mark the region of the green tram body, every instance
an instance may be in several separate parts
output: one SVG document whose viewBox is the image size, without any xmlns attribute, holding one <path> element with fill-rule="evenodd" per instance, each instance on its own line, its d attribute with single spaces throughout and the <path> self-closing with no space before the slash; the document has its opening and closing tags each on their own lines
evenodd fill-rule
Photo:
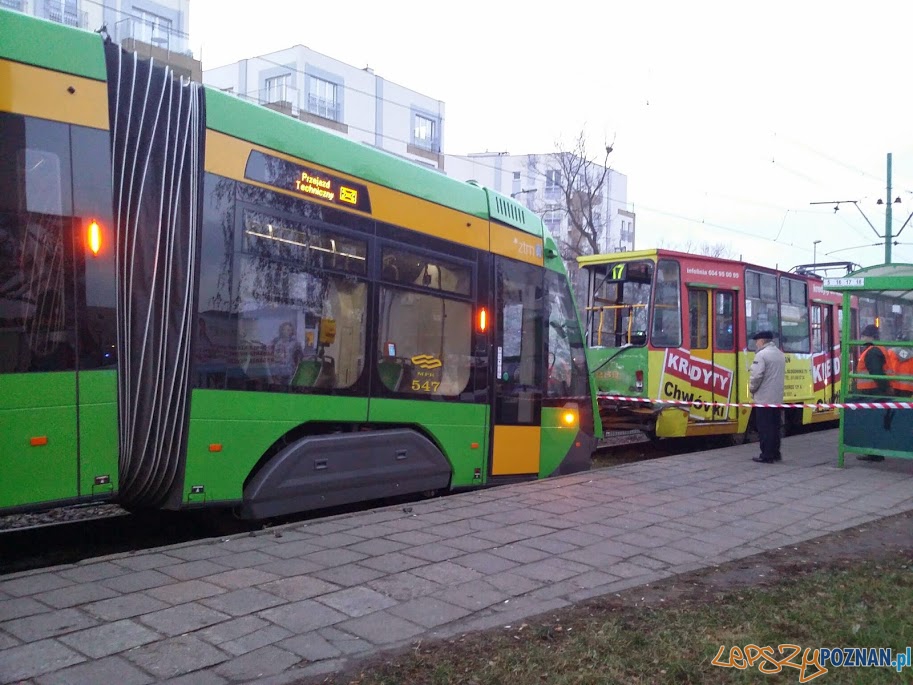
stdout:
<svg viewBox="0 0 913 685">
<path fill-rule="evenodd" d="M 0 9 L 0 387 L 0 514 L 108 498 L 134 508 L 237 507 L 243 516 L 257 518 L 398 494 L 489 485 L 588 469 L 594 439 L 594 405 L 579 324 L 565 269 L 542 222 L 513 201 L 232 96 L 180 81 L 91 34 Z"/>
</svg>

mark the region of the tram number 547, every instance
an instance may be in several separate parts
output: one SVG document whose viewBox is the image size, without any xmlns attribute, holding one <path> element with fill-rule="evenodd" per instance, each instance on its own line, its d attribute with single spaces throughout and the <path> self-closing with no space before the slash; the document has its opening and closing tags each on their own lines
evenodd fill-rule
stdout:
<svg viewBox="0 0 913 685">
<path fill-rule="evenodd" d="M 426 381 L 422 382 L 418 380 L 412 380 L 411 386 L 413 391 L 420 392 L 436 392 L 440 386 L 440 382 L 432 381 Z"/>
</svg>

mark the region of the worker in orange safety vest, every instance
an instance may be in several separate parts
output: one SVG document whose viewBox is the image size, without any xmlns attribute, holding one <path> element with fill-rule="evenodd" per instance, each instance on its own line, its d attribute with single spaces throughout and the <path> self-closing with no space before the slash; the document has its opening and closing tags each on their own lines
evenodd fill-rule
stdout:
<svg viewBox="0 0 913 685">
<path fill-rule="evenodd" d="M 879 330 L 877 326 L 870 324 L 863 329 L 860 338 L 866 342 L 859 357 L 857 365 L 857 373 L 874 375 L 879 376 L 891 374 L 892 361 L 881 346 L 873 344 L 879 337 Z M 890 395 L 891 387 L 888 379 L 856 378 L 856 390 L 861 393 L 872 395 Z"/>
<path fill-rule="evenodd" d="M 889 349 L 890 364 L 892 373 L 897 376 L 906 376 L 911 377 L 908 381 L 902 378 L 892 379 L 890 385 L 895 395 L 908 397 L 913 396 L 913 348 L 907 347 L 898 347 Z"/>
<path fill-rule="evenodd" d="M 873 324 L 869 324 L 862 330 L 860 338 L 866 342 L 857 362 L 857 373 L 884 376 L 890 374 L 893 360 L 882 347 L 873 343 L 880 338 L 879 328 Z M 856 378 L 856 389 L 860 394 L 875 395 L 889 395 L 892 391 L 889 380 L 884 378 Z M 859 461 L 880 462 L 884 460 L 884 456 L 875 454 L 861 454 L 856 457 Z"/>
</svg>

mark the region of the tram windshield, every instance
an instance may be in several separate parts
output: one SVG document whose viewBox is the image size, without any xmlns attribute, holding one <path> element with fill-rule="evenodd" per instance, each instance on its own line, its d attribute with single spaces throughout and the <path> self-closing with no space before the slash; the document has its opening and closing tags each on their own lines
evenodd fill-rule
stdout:
<svg viewBox="0 0 913 685">
<path fill-rule="evenodd" d="M 649 308 L 653 286 L 654 264 L 648 261 L 601 264 L 590 267 L 590 284 L 591 302 L 587 309 L 589 344 L 595 347 L 620 347 L 626 345 L 642 346 L 646 344 L 649 316 Z"/>
</svg>

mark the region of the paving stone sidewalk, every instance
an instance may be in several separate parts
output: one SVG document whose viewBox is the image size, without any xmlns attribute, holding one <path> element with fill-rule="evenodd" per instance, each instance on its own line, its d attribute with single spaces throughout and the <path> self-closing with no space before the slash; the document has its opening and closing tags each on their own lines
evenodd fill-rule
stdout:
<svg viewBox="0 0 913 685">
<path fill-rule="evenodd" d="M 836 468 L 836 429 L 786 439 L 782 464 L 760 465 L 749 460 L 758 450 L 756 444 L 669 457 L 629 465 L 286 526 L 250 536 L 208 540 L 0 577 L 0 683 L 141 685 L 162 682 L 172 684 L 289 683 L 302 676 L 335 671 L 347 660 L 421 639 L 433 639 L 506 624 L 590 598 L 801 541 L 913 509 L 913 462 L 893 460 L 872 464 L 849 458 L 845 470 Z"/>
</svg>

